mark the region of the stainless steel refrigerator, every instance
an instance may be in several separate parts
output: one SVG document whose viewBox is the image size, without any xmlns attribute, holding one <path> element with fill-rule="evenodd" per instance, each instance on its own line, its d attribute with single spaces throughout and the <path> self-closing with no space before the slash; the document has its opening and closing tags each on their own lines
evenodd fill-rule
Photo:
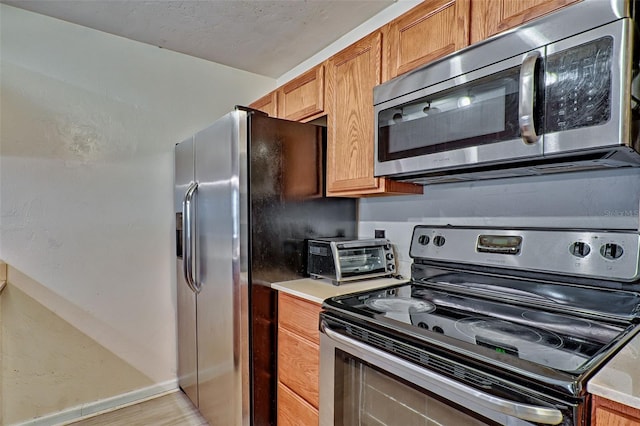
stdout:
<svg viewBox="0 0 640 426">
<path fill-rule="evenodd" d="M 276 298 L 268 286 L 273 282 L 303 277 L 305 273 L 305 240 L 320 236 L 352 236 L 356 234 L 356 205 L 354 200 L 324 197 L 325 129 L 318 126 L 271 118 L 261 113 L 239 107 L 175 147 L 175 188 L 178 330 L 178 384 L 211 425 L 259 425 L 275 423 L 275 347 Z"/>
</svg>

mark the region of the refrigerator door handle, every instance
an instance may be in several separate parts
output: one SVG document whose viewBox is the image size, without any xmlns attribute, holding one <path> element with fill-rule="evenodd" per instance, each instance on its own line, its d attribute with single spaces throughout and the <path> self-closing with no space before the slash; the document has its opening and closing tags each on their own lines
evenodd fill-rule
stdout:
<svg viewBox="0 0 640 426">
<path fill-rule="evenodd" d="M 196 182 L 191 182 L 184 196 L 182 207 L 183 211 L 182 220 L 184 257 L 183 268 L 183 273 L 187 284 L 194 293 L 199 293 L 200 287 L 197 283 L 195 277 L 195 266 L 194 256 L 196 249 L 196 240 L 194 237 L 195 229 L 195 211 L 193 207 L 194 201 L 194 196 L 197 191 L 198 185 Z"/>
</svg>

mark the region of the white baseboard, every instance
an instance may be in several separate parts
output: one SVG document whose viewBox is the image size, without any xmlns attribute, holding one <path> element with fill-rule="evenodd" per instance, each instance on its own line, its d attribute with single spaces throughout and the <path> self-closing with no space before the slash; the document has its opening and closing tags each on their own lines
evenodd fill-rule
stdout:
<svg viewBox="0 0 640 426">
<path fill-rule="evenodd" d="M 79 405 L 62 411 L 50 414 L 20 423 L 15 424 L 12 426 L 41 426 L 62 425 L 98 414 L 111 411 L 149 399 L 178 390 L 177 380 L 172 380 L 111 397 L 96 401 Z"/>
</svg>

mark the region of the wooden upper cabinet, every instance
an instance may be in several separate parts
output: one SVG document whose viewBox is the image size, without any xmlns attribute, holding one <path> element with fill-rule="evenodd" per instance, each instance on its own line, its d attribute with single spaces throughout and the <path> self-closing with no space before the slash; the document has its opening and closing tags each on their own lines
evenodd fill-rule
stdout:
<svg viewBox="0 0 640 426">
<path fill-rule="evenodd" d="M 301 121 L 316 118 L 324 112 L 325 90 L 324 79 L 325 65 L 321 64 L 285 84 L 277 90 L 278 96 L 278 117 L 295 121 Z"/>
<path fill-rule="evenodd" d="M 478 42 L 498 33 L 509 29 L 580 0 L 472 0 L 471 7 L 471 43 Z"/>
<path fill-rule="evenodd" d="M 363 38 L 330 58 L 327 64 L 327 194 L 335 196 L 357 196 L 396 193 L 422 193 L 422 186 L 391 181 L 374 177 L 374 130 L 373 87 L 381 82 L 382 66 L 382 33 L 378 31 Z"/>
<path fill-rule="evenodd" d="M 383 77 L 385 81 L 467 46 L 469 42 L 470 14 L 470 0 L 426 0 L 403 15 L 389 23 L 384 30 L 386 34 L 385 47 L 386 65 L 386 73 Z"/>
<path fill-rule="evenodd" d="M 277 117 L 277 92 L 273 91 L 259 99 L 255 101 L 249 105 L 250 107 L 261 111 L 267 113 L 271 117 Z"/>
</svg>

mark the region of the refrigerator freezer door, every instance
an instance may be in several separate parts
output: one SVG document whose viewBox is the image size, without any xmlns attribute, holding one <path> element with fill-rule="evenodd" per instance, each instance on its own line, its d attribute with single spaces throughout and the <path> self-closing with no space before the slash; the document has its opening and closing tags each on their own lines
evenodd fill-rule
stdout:
<svg viewBox="0 0 640 426">
<path fill-rule="evenodd" d="M 197 302 L 198 346 L 199 408 L 203 416 L 213 425 L 249 425 L 249 384 L 247 286 L 246 183 L 246 112 L 234 111 L 220 119 L 211 126 L 195 135 L 195 158 L 196 180 L 198 184 L 196 224 L 198 239 L 196 259 L 196 279 L 201 287 Z"/>
<path fill-rule="evenodd" d="M 194 181 L 194 150 L 193 137 L 175 146 L 175 172 L 174 209 L 176 213 L 176 246 L 177 262 L 176 266 L 177 276 L 177 296 L 178 310 L 177 314 L 178 340 L 178 379 L 179 385 L 195 405 L 198 406 L 197 368 L 196 317 L 196 295 L 188 285 L 185 275 L 183 234 L 184 230 L 182 224 L 184 216 L 184 200 L 189 187 Z"/>
</svg>

